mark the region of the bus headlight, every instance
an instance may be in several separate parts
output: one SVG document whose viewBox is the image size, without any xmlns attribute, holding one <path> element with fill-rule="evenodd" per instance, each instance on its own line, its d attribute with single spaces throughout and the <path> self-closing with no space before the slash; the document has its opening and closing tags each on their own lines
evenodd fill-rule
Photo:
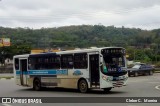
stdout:
<svg viewBox="0 0 160 106">
<path fill-rule="evenodd" d="M 107 80 L 107 77 L 106 76 L 102 76 L 103 81 L 104 80 Z"/>
<path fill-rule="evenodd" d="M 113 77 L 109 76 L 102 76 L 102 79 L 106 81 L 112 81 L 113 79 Z"/>
<path fill-rule="evenodd" d="M 107 81 L 112 81 L 113 79 L 113 77 L 112 76 L 108 76 L 107 79 Z"/>
</svg>

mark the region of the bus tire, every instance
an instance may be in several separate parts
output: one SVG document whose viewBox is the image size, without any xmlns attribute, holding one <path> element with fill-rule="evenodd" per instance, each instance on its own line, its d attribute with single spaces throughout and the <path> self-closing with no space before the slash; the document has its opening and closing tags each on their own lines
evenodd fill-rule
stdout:
<svg viewBox="0 0 160 106">
<path fill-rule="evenodd" d="M 33 89 L 37 91 L 40 91 L 41 89 L 41 83 L 39 79 L 37 77 L 35 80 L 34 78 L 33 85 Z"/>
<path fill-rule="evenodd" d="M 112 88 L 105 88 L 103 89 L 105 93 L 109 92 Z"/>
<path fill-rule="evenodd" d="M 86 93 L 88 90 L 88 85 L 86 81 L 87 80 L 81 79 L 78 84 L 78 88 L 81 93 Z"/>
</svg>

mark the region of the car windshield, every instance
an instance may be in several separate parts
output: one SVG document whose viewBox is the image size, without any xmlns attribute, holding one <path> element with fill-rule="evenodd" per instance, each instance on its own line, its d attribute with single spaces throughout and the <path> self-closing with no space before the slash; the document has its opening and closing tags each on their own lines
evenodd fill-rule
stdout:
<svg viewBox="0 0 160 106">
<path fill-rule="evenodd" d="M 135 65 L 131 68 L 139 69 L 141 65 Z"/>
</svg>

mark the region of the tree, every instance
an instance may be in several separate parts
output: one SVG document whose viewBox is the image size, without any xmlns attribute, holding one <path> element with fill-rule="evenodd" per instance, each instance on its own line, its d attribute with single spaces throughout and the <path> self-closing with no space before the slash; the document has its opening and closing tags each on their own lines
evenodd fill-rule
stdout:
<svg viewBox="0 0 160 106">
<path fill-rule="evenodd" d="M 14 54 L 15 55 L 26 54 L 30 53 L 31 49 L 31 47 L 27 45 L 21 44 L 17 45 L 13 45 L 9 47 L 1 47 L 0 50 L 0 62 L 1 64 L 5 64 L 5 60 L 8 58 L 9 59 L 13 59 Z"/>
</svg>

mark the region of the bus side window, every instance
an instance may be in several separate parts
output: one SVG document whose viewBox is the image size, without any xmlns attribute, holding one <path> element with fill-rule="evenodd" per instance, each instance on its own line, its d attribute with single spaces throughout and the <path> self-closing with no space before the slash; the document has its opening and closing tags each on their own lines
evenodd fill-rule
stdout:
<svg viewBox="0 0 160 106">
<path fill-rule="evenodd" d="M 75 54 L 74 57 L 74 68 L 80 69 L 84 69 L 87 68 L 88 65 L 86 64 L 88 64 L 87 59 L 87 54 L 81 53 L 77 54 Z"/>
<path fill-rule="evenodd" d="M 28 69 L 30 70 L 34 70 L 35 68 L 35 58 L 29 58 L 28 61 Z"/>
<path fill-rule="evenodd" d="M 70 69 L 73 68 L 74 63 L 73 62 L 73 55 L 72 54 L 70 55 L 62 55 L 61 58 L 61 68 L 66 68 Z"/>
<path fill-rule="evenodd" d="M 60 66 L 60 56 L 54 56 L 49 58 L 48 69 L 54 69 L 58 68 L 59 70 Z"/>
<path fill-rule="evenodd" d="M 55 59 L 54 63 L 55 62 L 53 65 L 54 68 L 58 68 L 59 70 L 60 66 L 60 56 L 56 56 Z"/>
</svg>

